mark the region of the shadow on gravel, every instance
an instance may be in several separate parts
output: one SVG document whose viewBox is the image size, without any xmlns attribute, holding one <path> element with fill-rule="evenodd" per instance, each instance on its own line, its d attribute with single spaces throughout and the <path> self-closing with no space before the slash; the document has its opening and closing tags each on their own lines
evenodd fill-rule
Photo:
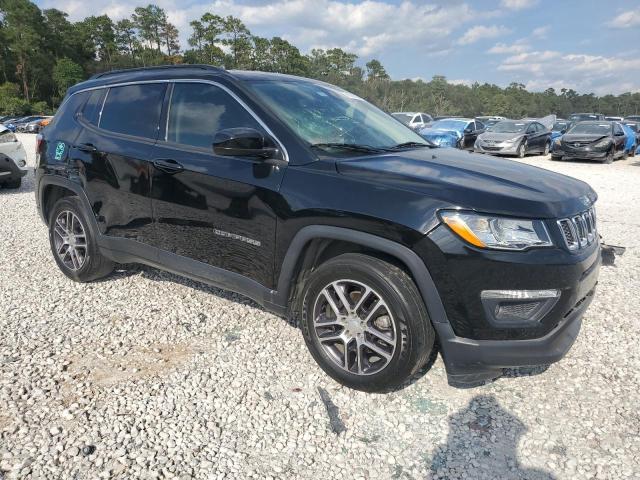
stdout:
<svg viewBox="0 0 640 480">
<path fill-rule="evenodd" d="M 7 195 L 14 194 L 29 193 L 34 191 L 34 177 L 32 171 L 29 172 L 26 176 L 22 178 L 22 185 L 18 188 L 8 188 L 0 184 L 0 195 Z"/>
<path fill-rule="evenodd" d="M 446 444 L 437 447 L 431 461 L 431 471 L 442 478 L 507 479 L 554 480 L 555 478 L 549 471 L 533 468 L 527 468 L 521 465 L 518 458 L 517 448 L 519 440 L 528 429 L 521 420 L 503 408 L 492 395 L 478 395 L 472 399 L 467 407 L 449 417 L 449 431 Z"/>
</svg>

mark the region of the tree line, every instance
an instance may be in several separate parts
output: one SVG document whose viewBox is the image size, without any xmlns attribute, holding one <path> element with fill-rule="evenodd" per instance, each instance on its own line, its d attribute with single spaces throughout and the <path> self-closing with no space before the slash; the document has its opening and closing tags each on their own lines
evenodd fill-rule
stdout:
<svg viewBox="0 0 640 480">
<path fill-rule="evenodd" d="M 168 20 L 165 10 L 153 4 L 135 8 L 131 17 L 113 21 L 108 15 L 90 16 L 78 22 L 71 22 L 65 12 L 55 9 L 41 9 L 29 0 L 0 0 L 0 114 L 48 113 L 54 111 L 70 86 L 96 73 L 115 69 L 170 64 L 210 64 L 229 69 L 244 69 L 284 73 L 320 79 L 347 89 L 388 111 L 421 111 L 436 115 L 500 115 L 512 118 L 547 115 L 551 112 L 563 117 L 572 112 L 596 112 L 622 116 L 640 113 L 640 93 L 598 96 L 592 94 L 580 94 L 572 89 L 555 90 L 550 88 L 543 92 L 529 92 L 521 83 L 512 83 L 505 88 L 489 83 L 455 84 L 448 82 L 444 76 L 436 75 L 430 80 L 391 80 L 380 60 L 372 59 L 362 65 L 357 55 L 340 49 L 314 49 L 305 54 L 294 45 L 280 37 L 266 38 L 253 35 L 239 18 L 208 13 L 190 22 L 191 33 L 186 48 L 180 46 L 178 29 Z"/>
</svg>

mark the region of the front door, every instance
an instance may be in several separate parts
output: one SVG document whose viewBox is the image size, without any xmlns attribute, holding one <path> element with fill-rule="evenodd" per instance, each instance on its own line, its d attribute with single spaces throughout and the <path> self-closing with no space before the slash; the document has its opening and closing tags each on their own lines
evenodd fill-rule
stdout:
<svg viewBox="0 0 640 480">
<path fill-rule="evenodd" d="M 240 127 L 253 128 L 267 134 L 264 128 L 246 108 L 224 87 L 208 83 L 173 83 L 167 117 L 167 128 L 163 138 L 155 146 L 152 180 L 153 211 L 157 232 L 157 246 L 165 251 L 244 275 L 266 286 L 271 286 L 275 245 L 276 213 L 279 197 L 278 191 L 286 168 L 284 162 L 273 162 L 243 157 L 222 156 L 214 154 L 212 144 L 215 133 L 222 129 Z"/>
</svg>

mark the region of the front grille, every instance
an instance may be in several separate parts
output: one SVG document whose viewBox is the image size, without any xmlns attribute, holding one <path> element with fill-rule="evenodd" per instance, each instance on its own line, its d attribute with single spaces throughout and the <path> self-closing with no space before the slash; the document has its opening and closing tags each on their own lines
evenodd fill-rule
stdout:
<svg viewBox="0 0 640 480">
<path fill-rule="evenodd" d="M 568 249 L 573 251 L 584 248 L 594 242 L 597 238 L 595 209 L 592 208 L 570 218 L 559 219 L 557 222 L 563 235 L 565 243 Z"/>
<path fill-rule="evenodd" d="M 576 148 L 576 149 L 580 149 L 588 146 L 592 143 L 594 142 L 590 141 L 573 141 L 571 142 L 562 142 L 563 147 L 571 149 Z"/>
</svg>

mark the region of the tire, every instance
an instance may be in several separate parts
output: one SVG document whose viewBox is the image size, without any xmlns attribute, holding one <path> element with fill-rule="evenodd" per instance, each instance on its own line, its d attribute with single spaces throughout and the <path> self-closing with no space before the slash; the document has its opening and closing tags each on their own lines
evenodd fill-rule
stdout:
<svg viewBox="0 0 640 480">
<path fill-rule="evenodd" d="M 635 157 L 636 153 L 637 145 L 634 145 L 629 154 L 630 157 Z"/>
<path fill-rule="evenodd" d="M 427 361 L 434 347 L 435 334 L 421 296 L 411 278 L 401 269 L 385 261 L 365 255 L 348 253 L 338 256 L 324 263 L 312 273 L 301 295 L 301 325 L 305 341 L 314 359 L 327 374 L 340 383 L 354 389 L 370 392 L 380 392 L 387 391 L 402 384 L 412 377 Z M 335 307 L 344 316 L 349 313 L 338 295 L 339 290 L 351 309 L 359 311 L 356 315 L 352 314 L 341 320 L 336 312 Z M 383 354 L 376 355 L 370 344 Z M 349 347 L 345 357 L 345 337 Z"/>
<path fill-rule="evenodd" d="M 603 163 L 606 164 L 612 164 L 614 160 L 614 155 L 613 150 L 614 149 L 610 150 L 605 158 L 604 157 Z"/>
<path fill-rule="evenodd" d="M 543 152 L 543 156 L 548 156 L 550 152 L 550 144 L 548 141 L 545 145 Z"/>
<path fill-rule="evenodd" d="M 114 264 L 100 253 L 98 246 L 89 226 L 89 220 L 78 197 L 70 196 L 58 200 L 52 209 L 49 219 L 49 240 L 53 256 L 61 271 L 68 277 L 77 282 L 89 282 L 104 277 L 113 271 Z"/>
<path fill-rule="evenodd" d="M 552 161 L 562 161 L 562 157 L 560 156 L 552 155 L 551 158 Z"/>
<path fill-rule="evenodd" d="M 6 181 L 2 184 L 5 188 L 14 189 L 20 188 L 20 187 L 22 183 L 22 178 L 18 178 L 12 180 Z"/>
<path fill-rule="evenodd" d="M 523 140 L 519 146 L 517 152 L 518 159 L 519 158 L 525 158 L 526 154 L 527 145 L 527 141 L 525 140 Z"/>
</svg>

